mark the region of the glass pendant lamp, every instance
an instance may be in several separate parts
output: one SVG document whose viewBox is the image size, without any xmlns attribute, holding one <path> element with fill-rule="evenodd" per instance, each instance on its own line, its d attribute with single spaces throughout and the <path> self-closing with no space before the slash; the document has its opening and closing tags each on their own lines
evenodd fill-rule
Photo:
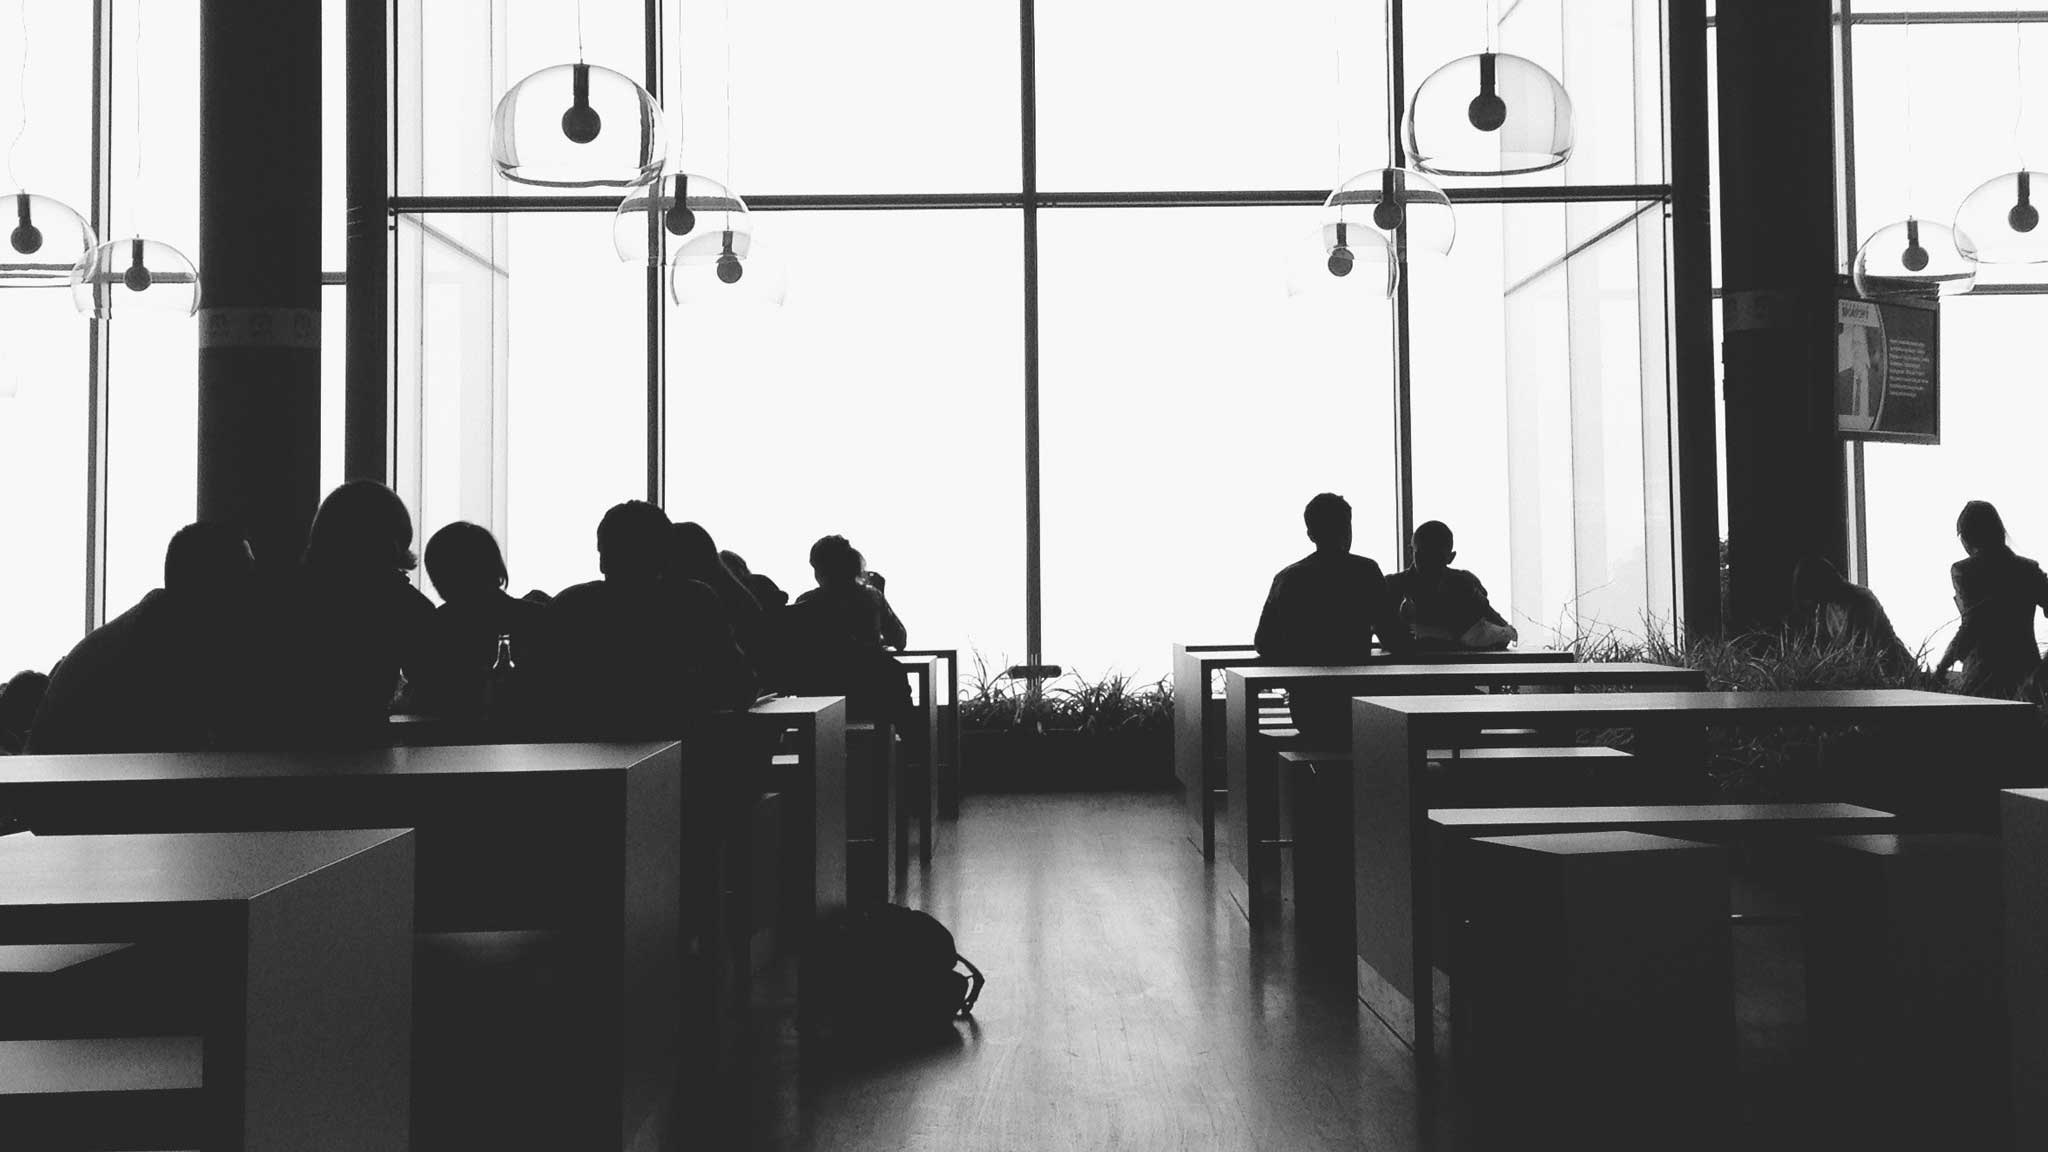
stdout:
<svg viewBox="0 0 2048 1152">
<path fill-rule="evenodd" d="M 1496 19 L 1493 0 L 1486 0 L 1486 52 L 1448 62 L 1427 77 L 1417 89 L 1405 117 L 1404 141 L 1413 165 L 1422 171 L 1442 175 L 1473 176 L 1508 175 L 1540 171 L 1561 165 L 1570 157 L 1574 143 L 1572 100 L 1560 82 L 1540 66 L 1524 58 L 1493 50 Z"/>
<path fill-rule="evenodd" d="M 1388 238 L 1405 225 L 1409 253 L 1423 251 L 1446 256 L 1454 244 L 1456 232 L 1455 216 L 1448 195 L 1419 172 L 1401 168 L 1379 168 L 1365 171 L 1343 182 L 1324 202 L 1326 225 L 1340 222 L 1353 226 L 1366 226 Z"/>
<path fill-rule="evenodd" d="M 73 299 L 78 310 L 104 319 L 140 311 L 189 316 L 196 313 L 200 300 L 201 284 L 196 267 L 187 257 L 170 245 L 138 236 L 98 245 L 69 270 Z"/>
<path fill-rule="evenodd" d="M 1391 299 L 1398 284 L 1398 269 L 1391 241 L 1367 223 L 1337 220 L 1324 223 L 1292 247 L 1287 259 L 1286 291 L 1290 298 L 1314 296 L 1349 295 L 1364 298 Z"/>
<path fill-rule="evenodd" d="M 751 234 L 732 228 L 700 228 L 699 234 L 683 243 L 671 257 L 670 287 L 672 300 L 682 306 L 745 304 L 779 306 L 785 302 L 788 289 L 787 275 L 780 262 L 771 259 L 756 245 Z"/>
<path fill-rule="evenodd" d="M 2048 263 L 2048 227 L 2043 227 L 2043 218 L 2035 194 L 2048 195 L 2048 172 L 2021 170 L 1996 176 L 1978 187 L 1964 199 L 1955 216 L 1953 230 L 1961 255 L 1980 264 L 2025 265 Z"/>
<path fill-rule="evenodd" d="M 19 190 L 4 197 L 4 217 L 0 217 L 0 225 L 8 229 L 5 243 L 0 243 L 0 287 L 62 287 L 68 283 L 73 266 L 97 245 L 97 239 L 86 219 L 59 200 Z"/>
<path fill-rule="evenodd" d="M 491 147 L 493 161 L 504 178 L 520 184 L 561 188 L 630 187 L 651 181 L 659 174 L 662 157 L 661 109 L 646 90 L 624 74 L 580 60 L 576 63 L 551 66 L 529 75 L 505 93 L 494 110 Z"/>
<path fill-rule="evenodd" d="M 1885 227 L 1872 234 L 1857 251 L 1851 271 L 1858 294 L 1869 300 L 1902 295 L 1956 295 L 1969 292 L 1976 282 L 1977 262 L 1961 254 L 1973 246 L 1968 239 L 1942 224 L 1910 217 Z"/>
<path fill-rule="evenodd" d="M 613 230 L 616 251 L 620 261 L 655 266 L 669 263 L 676 248 L 705 228 L 751 234 L 752 228 L 745 202 L 718 180 L 686 172 L 674 172 L 629 192 L 614 215 Z"/>
</svg>

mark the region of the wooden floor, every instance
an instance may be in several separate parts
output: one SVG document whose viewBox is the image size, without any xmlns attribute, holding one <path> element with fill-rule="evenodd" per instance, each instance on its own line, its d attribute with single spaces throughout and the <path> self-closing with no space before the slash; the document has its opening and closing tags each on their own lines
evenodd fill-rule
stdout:
<svg viewBox="0 0 2048 1152">
<path fill-rule="evenodd" d="M 1320 973 L 1297 956 L 1288 931 L 1273 932 L 1255 949 L 1240 908 L 1213 886 L 1199 853 L 1186 838 L 1177 794 L 970 796 L 928 872 L 913 875 L 907 902 L 938 915 L 989 981 L 972 1025 L 961 1024 L 958 1044 L 877 1064 L 802 1049 L 784 996 L 758 1015 L 752 1148 L 822 1152 L 1080 1150 L 1398 1150 L 1415 1147 L 1413 1082 L 1405 1050 L 1355 1001 L 1347 972 Z M 781 989 L 767 980 L 758 994 L 774 998 Z"/>
<path fill-rule="evenodd" d="M 1284 914 L 1254 940 L 1241 907 L 1223 891 L 1185 834 L 1180 797 L 1170 794 L 969 796 L 928 870 L 914 870 L 906 902 L 938 915 L 990 981 L 972 1023 L 959 1025 L 957 1044 L 882 1061 L 799 1042 L 784 972 L 757 980 L 752 1085 L 733 1102 L 750 1097 L 750 1116 L 727 1123 L 747 1130 L 746 1145 L 778 1152 L 973 1152 L 1133 1150 L 1455 1152 L 1467 1146 L 1460 1119 L 1439 1109 L 1427 1135 L 1420 1132 L 1408 1052 L 1354 997 L 1348 965 L 1310 957 Z M 1827 1143 L 1789 1101 L 1804 1095 L 1798 1068 L 1805 1045 L 1797 928 L 1747 928 L 1737 932 L 1735 958 L 1743 1049 L 1741 1101 L 1731 1102 L 1746 1150 L 1805 1149 Z M 740 1147 L 734 1138 L 703 1146 Z"/>
</svg>

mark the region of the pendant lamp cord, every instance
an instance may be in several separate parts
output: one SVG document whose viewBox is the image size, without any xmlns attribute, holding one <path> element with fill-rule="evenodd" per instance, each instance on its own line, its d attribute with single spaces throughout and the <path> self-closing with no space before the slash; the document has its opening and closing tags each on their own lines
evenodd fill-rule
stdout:
<svg viewBox="0 0 2048 1152">
<path fill-rule="evenodd" d="M 725 190 L 729 196 L 734 187 L 733 180 L 733 0 L 725 0 L 725 83 Z"/>
<path fill-rule="evenodd" d="M 585 63 L 583 7 L 582 0 L 577 0 L 576 9 L 576 21 L 578 56 L 578 63 Z"/>
<path fill-rule="evenodd" d="M 142 128 L 143 118 L 142 80 L 143 56 L 143 14 L 146 0 L 135 0 L 135 28 L 132 48 L 131 87 L 133 91 L 134 117 L 131 144 L 135 154 L 134 185 L 129 194 L 127 213 L 131 234 L 140 237 L 136 206 L 142 199 L 142 180 L 144 157 Z"/>
<path fill-rule="evenodd" d="M 2020 169 L 2024 172 L 2028 168 L 2023 130 L 2025 107 L 2024 66 L 2024 35 L 2025 23 L 2021 18 L 2021 3 L 2016 0 L 2014 7 L 2015 39 L 2015 87 L 2013 135 L 2014 147 L 2020 158 Z"/>
<path fill-rule="evenodd" d="M 1486 52 L 1491 55 L 1497 52 L 1496 40 L 1498 23 L 1497 6 L 1497 0 L 1485 0 L 1484 13 L 1486 31 L 1485 36 Z"/>
<path fill-rule="evenodd" d="M 1337 0 L 1330 0 L 1329 8 L 1331 17 L 1334 66 L 1334 116 L 1336 137 L 1335 146 L 1335 178 L 1339 185 L 1348 175 L 1344 161 L 1346 93 L 1344 89 L 1343 34 L 1340 12 Z"/>
<path fill-rule="evenodd" d="M 1914 163 L 1913 110 L 1913 57 L 1912 44 L 1913 23 L 1911 11 L 1904 13 L 1903 52 L 1907 65 L 1903 86 L 1904 90 L 1904 115 L 1906 150 L 1906 180 L 1907 218 L 1914 218 L 1916 169 Z"/>
<path fill-rule="evenodd" d="M 25 135 L 28 117 L 28 94 L 27 75 L 29 63 L 29 33 L 28 0 L 19 0 L 19 10 L 21 33 L 21 56 L 18 89 L 19 100 L 17 129 L 10 143 L 7 154 L 7 170 L 10 187 L 18 191 L 23 190 L 15 169 L 16 155 L 20 144 Z"/>
</svg>

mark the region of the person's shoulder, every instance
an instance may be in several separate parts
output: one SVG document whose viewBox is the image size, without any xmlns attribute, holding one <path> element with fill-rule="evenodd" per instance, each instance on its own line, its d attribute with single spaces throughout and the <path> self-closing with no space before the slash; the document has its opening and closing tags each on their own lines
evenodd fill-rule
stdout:
<svg viewBox="0 0 2048 1152">
<path fill-rule="evenodd" d="M 807 605 L 817 601 L 824 589 L 815 587 L 798 594 L 791 603 L 795 605 Z"/>
<path fill-rule="evenodd" d="M 551 606 L 559 611 L 570 612 L 589 607 L 602 601 L 606 595 L 606 585 L 602 579 L 576 584 L 564 589 L 552 599 Z"/>
<path fill-rule="evenodd" d="M 1338 561 L 1347 568 L 1363 576 L 1385 578 L 1380 565 L 1372 558 L 1354 553 L 1347 553 Z"/>
</svg>

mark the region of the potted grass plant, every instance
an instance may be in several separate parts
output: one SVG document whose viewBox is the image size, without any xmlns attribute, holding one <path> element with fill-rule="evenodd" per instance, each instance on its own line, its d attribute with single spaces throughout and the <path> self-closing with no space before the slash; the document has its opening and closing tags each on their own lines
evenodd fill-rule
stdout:
<svg viewBox="0 0 2048 1152">
<path fill-rule="evenodd" d="M 1172 691 L 1169 681 L 1141 682 L 1115 671 L 1094 679 L 1074 672 L 1036 685 L 995 672 L 977 652 L 960 703 L 962 754 L 969 791 L 1127 790 L 1165 787 L 1172 782 Z"/>
</svg>

